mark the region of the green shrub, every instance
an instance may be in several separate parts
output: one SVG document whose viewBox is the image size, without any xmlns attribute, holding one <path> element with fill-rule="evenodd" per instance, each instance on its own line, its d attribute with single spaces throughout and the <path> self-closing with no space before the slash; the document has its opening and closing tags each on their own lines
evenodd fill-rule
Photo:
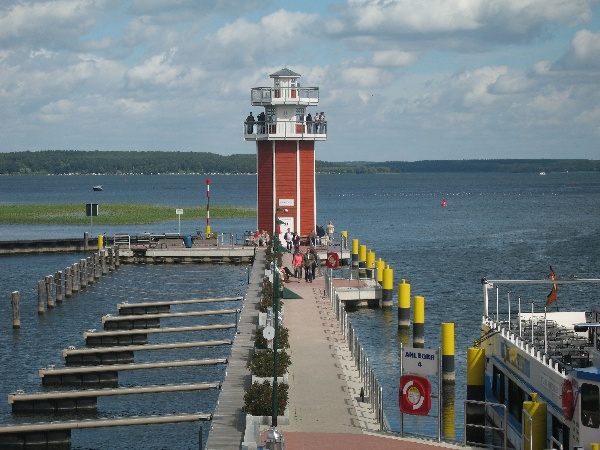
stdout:
<svg viewBox="0 0 600 450">
<path fill-rule="evenodd" d="M 279 326 L 277 332 L 278 344 L 278 348 L 283 349 L 289 348 L 289 331 L 287 328 Z M 264 327 L 259 327 L 255 332 L 255 347 L 261 349 L 266 349 L 268 344 L 266 339 L 263 337 L 263 333 Z"/>
<path fill-rule="evenodd" d="M 273 376 L 273 350 L 268 350 L 264 352 L 255 352 L 247 364 L 247 367 L 253 375 L 260 377 L 269 377 Z M 277 376 L 281 377 L 286 373 L 288 368 L 291 363 L 291 357 L 284 351 L 279 351 L 278 356 Z"/>
<path fill-rule="evenodd" d="M 272 385 L 267 381 L 265 381 L 261 384 L 257 383 L 253 383 L 251 387 L 247 390 L 244 396 L 244 405 L 243 409 L 246 413 L 257 416 L 272 416 Z M 287 405 L 288 397 L 288 384 L 278 384 L 277 393 L 277 401 L 278 415 L 282 415 Z"/>
</svg>

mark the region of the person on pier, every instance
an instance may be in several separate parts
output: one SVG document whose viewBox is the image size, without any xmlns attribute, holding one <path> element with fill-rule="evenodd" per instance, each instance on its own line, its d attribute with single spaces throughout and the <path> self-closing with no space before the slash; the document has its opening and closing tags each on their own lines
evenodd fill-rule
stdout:
<svg viewBox="0 0 600 450">
<path fill-rule="evenodd" d="M 297 247 L 293 256 L 292 261 L 292 265 L 294 269 L 294 276 L 299 279 L 303 278 L 302 277 L 303 256 Z"/>
</svg>

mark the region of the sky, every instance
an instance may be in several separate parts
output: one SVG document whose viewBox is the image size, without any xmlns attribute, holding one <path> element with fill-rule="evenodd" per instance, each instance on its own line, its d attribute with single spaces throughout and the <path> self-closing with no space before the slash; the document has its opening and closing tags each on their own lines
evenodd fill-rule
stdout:
<svg viewBox="0 0 600 450">
<path fill-rule="evenodd" d="M 304 0 L 300 1 L 244 0 L 0 0 L 0 152 L 50 149 L 204 151 L 222 154 L 255 153 L 255 143 L 244 141 L 242 124 L 249 111 L 261 112 L 250 104 L 250 88 L 273 85 L 269 75 L 286 66 L 301 75 L 300 84 L 320 88 L 320 104 L 314 111 L 325 111 L 328 122 L 328 141 L 316 143 L 317 159 L 331 161 L 370 161 L 444 159 L 535 158 L 600 158 L 600 0 Z"/>
</svg>

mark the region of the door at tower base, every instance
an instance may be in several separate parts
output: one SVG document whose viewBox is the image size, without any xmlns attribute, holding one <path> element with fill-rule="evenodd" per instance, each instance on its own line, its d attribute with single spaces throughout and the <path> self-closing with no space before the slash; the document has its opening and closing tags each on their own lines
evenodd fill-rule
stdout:
<svg viewBox="0 0 600 450">
<path fill-rule="evenodd" d="M 284 223 L 280 225 L 280 232 L 279 237 L 281 242 L 283 243 L 284 241 L 284 236 L 288 229 L 289 229 L 293 232 L 295 230 L 294 225 L 294 218 L 292 217 L 278 217 L 278 219 Z"/>
</svg>

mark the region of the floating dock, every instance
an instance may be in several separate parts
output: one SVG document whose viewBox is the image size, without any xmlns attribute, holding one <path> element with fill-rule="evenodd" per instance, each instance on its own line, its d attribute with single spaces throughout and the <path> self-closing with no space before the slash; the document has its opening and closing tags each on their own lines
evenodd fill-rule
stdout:
<svg viewBox="0 0 600 450">
<path fill-rule="evenodd" d="M 203 298 L 181 300 L 159 301 L 156 302 L 122 303 L 116 305 L 120 315 L 126 315 L 147 314 L 165 312 L 170 312 L 170 306 L 177 305 L 183 305 L 209 303 L 225 302 L 230 301 L 238 301 L 244 298 L 240 296 L 235 297 Z"/>
<path fill-rule="evenodd" d="M 224 309 L 222 310 L 216 310 L 196 311 L 168 313 L 144 314 L 127 315 L 119 316 L 106 315 L 102 317 L 102 322 L 105 330 L 113 330 L 118 329 L 122 330 L 137 329 L 143 329 L 159 327 L 161 318 L 179 318 L 231 314 L 239 314 L 239 309 Z"/>
</svg>

